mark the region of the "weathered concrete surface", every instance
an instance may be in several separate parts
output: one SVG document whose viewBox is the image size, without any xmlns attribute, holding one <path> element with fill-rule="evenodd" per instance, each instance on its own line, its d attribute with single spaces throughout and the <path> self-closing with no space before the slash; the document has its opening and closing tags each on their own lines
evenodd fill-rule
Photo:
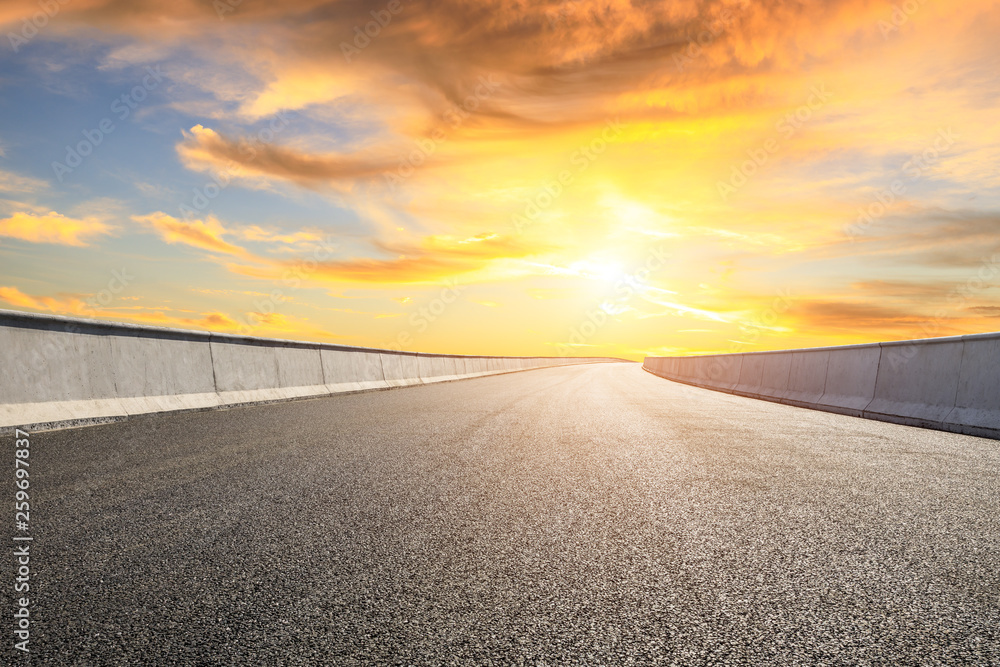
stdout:
<svg viewBox="0 0 1000 667">
<path fill-rule="evenodd" d="M 829 350 L 805 350 L 791 353 L 787 387 L 781 398 L 782 402 L 802 406 L 820 405 L 825 390 L 830 354 Z"/>
<path fill-rule="evenodd" d="M 124 332 L 109 337 L 116 390 L 121 404 L 128 414 L 134 415 L 165 411 L 203 409 L 220 406 L 223 402 L 216 390 L 211 348 L 202 339 L 182 333 L 154 338 L 143 337 L 137 332 Z"/>
<path fill-rule="evenodd" d="M 745 354 L 742 359 L 740 375 L 740 379 L 737 385 L 733 389 L 733 393 L 741 395 L 745 395 L 756 396 L 759 392 L 763 376 L 765 361 L 764 357 L 760 355 L 749 354 Z"/>
<path fill-rule="evenodd" d="M 792 354 L 781 354 L 765 353 L 760 355 L 764 358 L 764 367 L 762 373 L 761 383 L 758 389 L 759 396 L 779 400 L 787 393 Z M 745 355 L 746 358 L 754 355 Z"/>
<path fill-rule="evenodd" d="M 718 355 L 713 362 L 703 366 L 704 370 L 701 377 L 700 385 L 727 392 L 731 392 L 738 386 L 744 355 L 738 354 Z"/>
<path fill-rule="evenodd" d="M 437 356 L 421 356 L 418 358 L 419 376 L 423 383 L 428 383 L 454 380 L 459 379 L 460 375 L 457 370 L 455 359 L 451 357 Z"/>
<path fill-rule="evenodd" d="M 673 358 L 646 358 L 644 369 L 669 379 L 751 397 L 855 416 L 1000 439 L 1000 333 L 970 336 L 799 350 L 742 354 L 738 384 L 731 388 L 726 382 L 727 374 L 717 370 L 734 355 Z M 719 380 L 706 380 L 714 371 Z"/>
<path fill-rule="evenodd" d="M 680 358 L 678 361 L 678 374 L 680 378 L 689 381 L 693 381 L 697 379 L 698 373 L 698 363 L 692 358 Z"/>
<path fill-rule="evenodd" d="M 931 426 L 945 423 L 955 407 L 962 364 L 963 341 L 960 337 L 930 340 L 919 343 L 913 342 L 883 343 L 874 398 L 865 411 L 865 416 L 918 426 Z"/>
<path fill-rule="evenodd" d="M 416 355 L 408 353 L 382 352 L 381 357 L 385 380 L 390 386 L 397 387 L 411 386 L 417 384 L 422 384 L 419 367 L 419 360 Z"/>
<path fill-rule="evenodd" d="M 68 421 L 87 418 L 92 407 L 107 418 L 118 418 L 128 415 L 115 390 L 111 343 L 109 337 L 98 332 L 77 332 L 71 329 L 73 322 L 65 318 L 31 321 L 14 317 L 0 325 L 0 419 L 2 424 L 52 422 L 63 416 Z"/>
<path fill-rule="evenodd" d="M 976 435 L 987 435 L 994 432 L 1000 432 L 1000 337 L 966 336 L 964 340 L 964 348 L 955 407 L 947 418 L 947 422 L 956 430 Z"/>
<path fill-rule="evenodd" d="M 881 354 L 881 345 L 872 345 L 829 348 L 829 360 L 827 368 L 825 391 L 817 405 L 825 410 L 856 416 L 863 416 L 864 411 L 873 399 Z"/>
<path fill-rule="evenodd" d="M 295 346 L 275 347 L 275 351 L 278 369 L 280 389 L 280 398 L 285 399 L 322 395 L 328 391 L 324 375 L 320 346 Z"/>
<path fill-rule="evenodd" d="M 203 409 L 447 381 L 484 374 L 591 361 L 595 359 L 458 357 L 451 355 L 427 355 L 169 329 L 0 311 L 0 429 L 32 425 L 35 429 L 119 419 L 154 412 Z"/>
<path fill-rule="evenodd" d="M 252 338 L 217 334 L 213 334 L 210 343 L 217 390 L 224 404 L 250 403 L 271 400 L 279 400 L 284 397 L 278 390 L 280 386 L 277 355 L 274 347 Z"/>
<path fill-rule="evenodd" d="M 323 348 L 321 352 L 324 377 L 327 384 L 327 391 L 334 393 L 349 391 L 360 391 L 389 388 L 384 378 L 380 353 L 355 349 L 329 349 Z"/>
</svg>

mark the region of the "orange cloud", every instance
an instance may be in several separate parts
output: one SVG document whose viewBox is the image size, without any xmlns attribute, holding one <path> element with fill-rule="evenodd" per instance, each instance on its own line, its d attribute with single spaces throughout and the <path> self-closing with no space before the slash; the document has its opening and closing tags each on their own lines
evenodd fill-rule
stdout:
<svg viewBox="0 0 1000 667">
<path fill-rule="evenodd" d="M 46 243 L 82 247 L 88 246 L 93 238 L 113 233 L 112 227 L 94 218 L 76 219 L 64 216 L 55 212 L 39 215 L 23 212 L 17 212 L 10 217 L 0 220 L 0 235 L 36 243 Z"/>
<path fill-rule="evenodd" d="M 265 267 L 230 264 L 226 268 L 237 274 L 263 279 L 276 280 L 281 274 L 319 282 L 354 282 L 380 284 L 437 283 L 449 278 L 485 269 L 493 262 L 506 259 L 520 258 L 539 251 L 514 239 L 493 234 L 459 240 L 449 237 L 434 236 L 426 238 L 420 245 L 409 246 L 375 241 L 374 245 L 382 251 L 396 256 L 390 259 L 358 258 L 320 262 L 310 265 L 301 261 L 289 261 L 277 262 Z"/>
<path fill-rule="evenodd" d="M 13 286 L 0 286 L 0 300 L 16 308 L 45 311 L 57 314 L 89 318 L 122 320 L 140 323 L 183 328 L 196 328 L 217 331 L 236 331 L 240 326 L 239 322 L 222 312 L 204 312 L 199 318 L 165 313 L 162 309 L 150 309 L 139 306 L 135 307 L 116 308 L 112 307 L 100 308 L 77 295 L 61 294 L 54 296 L 30 295 Z"/>
<path fill-rule="evenodd" d="M 762 347 L 921 335 L 922 320 L 946 303 L 952 288 L 975 277 L 982 253 L 996 252 L 998 130 L 995 121 L 995 39 L 1000 23 L 994 2 L 916 3 L 897 19 L 895 5 L 864 0 L 681 0 L 657 3 L 628 0 L 411 0 L 347 60 L 343 50 L 386 0 L 232 2 L 222 31 L 211 2 L 73 0 L 48 28 L 48 37 L 102 38 L 116 46 L 106 62 L 118 67 L 153 57 L 169 62 L 178 86 L 172 105 L 219 123 L 216 130 L 195 124 L 174 148 L 186 168 L 224 173 L 258 187 L 278 180 L 321 191 L 360 220 L 344 237 L 352 244 L 359 228 L 381 230 L 366 252 L 351 250 L 321 263 L 302 262 L 318 231 L 225 226 L 214 218 L 184 222 L 161 213 L 136 218 L 166 240 L 226 257 L 232 272 L 273 282 L 288 274 L 316 284 L 369 285 L 382 299 L 391 296 L 384 285 L 437 283 L 455 277 L 496 287 L 464 298 L 463 304 L 503 303 L 504 309 L 456 307 L 441 349 L 492 329 L 502 333 L 513 311 L 538 332 L 561 317 L 578 322 L 614 289 L 614 265 L 624 270 L 654 242 L 670 243 L 673 256 L 640 294 L 617 305 L 605 333 L 633 352 L 651 344 L 691 350 L 747 339 L 738 326 L 789 285 L 803 292 L 802 305 L 749 344 Z M 994 287 L 985 287 L 962 308 L 949 309 L 940 330 L 964 333 L 995 325 Z M 447 133 L 416 177 L 388 193 L 379 178 L 443 128 Z M 905 160 L 926 150 L 940 128 L 953 126 L 961 139 L 915 181 L 905 175 Z M 906 179 L 906 193 L 850 240 L 843 231 L 897 179 Z M 304 117 L 266 143 L 252 139 L 263 118 L 290 108 Z M 36 0 L 13 0 L 0 9 L 0 18 L 14 21 L 37 10 Z M 0 189 L 38 191 L 45 186 L 0 175 Z M 225 314 L 200 313 L 187 320 L 226 328 Z M 624 130 L 611 141 L 605 124 L 619 117 Z M 718 184 L 736 182 L 738 190 L 721 200 Z M 810 103 L 817 85 L 832 95 L 828 101 Z M 557 338 L 536 332 L 513 346 Z M 514 213 L 531 220 L 524 228 L 511 224 Z M 295 327 L 290 321 L 270 318 L 273 327 Z M 203 91 L 184 99 L 185 85 Z M 23 204 L 7 209 L 45 213 Z"/>
<path fill-rule="evenodd" d="M 215 330 L 222 329 L 236 329 L 239 325 L 237 322 L 228 316 L 222 313 L 214 312 L 216 313 L 207 313 L 204 318 L 197 320 L 187 319 L 183 321 L 196 325 Z"/>
<path fill-rule="evenodd" d="M 0 300 L 18 308 L 47 311 L 55 313 L 80 315 L 93 311 L 85 301 L 77 296 L 63 294 L 54 297 L 46 296 L 34 296 L 26 294 L 15 287 L 9 286 L 0 286 Z"/>
<path fill-rule="evenodd" d="M 313 155 L 271 143 L 251 142 L 245 139 L 228 138 L 208 128 L 198 125 L 191 128 L 177 148 L 181 160 L 187 167 L 198 170 L 222 170 L 233 176 L 262 176 L 279 178 L 310 187 L 323 183 L 330 183 L 345 179 L 359 179 L 379 176 L 385 172 L 396 167 L 398 160 L 346 155 Z"/>
<path fill-rule="evenodd" d="M 247 259 L 254 259 L 253 255 L 243 248 L 228 242 L 222 237 L 232 234 L 214 217 L 210 216 L 204 220 L 180 220 L 161 212 L 143 216 L 133 216 L 133 220 L 149 227 L 156 231 L 165 242 L 172 244 L 180 243 L 208 251 L 221 253 Z"/>
<path fill-rule="evenodd" d="M 247 314 L 247 320 L 253 327 L 254 335 L 260 335 L 283 338 L 298 336 L 321 340 L 326 339 L 344 338 L 345 336 L 331 334 L 328 330 L 315 325 L 306 318 L 280 313 L 266 313 L 252 312 Z"/>
</svg>

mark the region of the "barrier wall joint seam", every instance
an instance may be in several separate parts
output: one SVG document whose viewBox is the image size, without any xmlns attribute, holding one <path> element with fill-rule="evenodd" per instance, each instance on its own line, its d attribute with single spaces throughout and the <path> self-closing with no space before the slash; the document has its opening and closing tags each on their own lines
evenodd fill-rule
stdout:
<svg viewBox="0 0 1000 667">
<path fill-rule="evenodd" d="M 827 356 L 826 373 L 824 377 L 824 385 L 822 393 L 819 398 L 821 398 L 826 395 L 827 387 L 829 379 L 830 370 L 830 366 L 832 354 L 828 352 Z"/>
<path fill-rule="evenodd" d="M 323 360 L 322 348 L 317 347 L 316 349 L 317 355 L 319 359 L 319 367 L 321 374 L 322 382 L 323 386 L 329 386 L 325 374 L 325 370 Z"/>
<path fill-rule="evenodd" d="M 881 374 L 881 370 L 882 358 L 884 354 L 884 346 L 879 342 L 879 359 L 877 365 L 872 398 L 861 411 L 861 416 L 865 418 L 873 418 L 869 416 L 869 409 L 876 399 L 878 387 L 878 381 Z"/>
<path fill-rule="evenodd" d="M 944 417 L 946 421 L 958 406 L 958 396 L 961 388 L 964 362 L 965 353 L 967 344 L 963 338 L 961 345 L 961 354 L 959 362 L 959 369 L 954 398 L 952 402 L 952 407 L 948 414 Z"/>
<path fill-rule="evenodd" d="M 214 352 L 212 344 L 212 337 L 210 334 L 208 341 L 209 350 L 210 354 L 210 359 L 213 377 L 213 387 L 217 395 L 219 391 L 214 358 Z"/>
<path fill-rule="evenodd" d="M 111 374 L 114 391 L 114 395 L 117 400 L 121 398 L 117 382 L 117 373 L 113 364 Z M 108 357 L 113 363 L 114 357 L 114 347 L 112 343 L 112 336 L 106 337 L 108 349 Z"/>
</svg>

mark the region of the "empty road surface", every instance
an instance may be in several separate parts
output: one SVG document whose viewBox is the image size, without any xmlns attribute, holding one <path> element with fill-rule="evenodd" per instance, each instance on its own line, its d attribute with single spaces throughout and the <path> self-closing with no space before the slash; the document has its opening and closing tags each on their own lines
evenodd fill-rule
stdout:
<svg viewBox="0 0 1000 667">
<path fill-rule="evenodd" d="M 686 387 L 645 373 L 636 364 L 606 364 L 531 371 L 459 382 L 213 412 L 151 416 L 122 423 L 32 435 L 32 664 L 253 665 L 336 664 L 1000 664 L 1000 442 L 832 415 Z M 8 654 L 15 658 L 8 614 Z"/>
</svg>

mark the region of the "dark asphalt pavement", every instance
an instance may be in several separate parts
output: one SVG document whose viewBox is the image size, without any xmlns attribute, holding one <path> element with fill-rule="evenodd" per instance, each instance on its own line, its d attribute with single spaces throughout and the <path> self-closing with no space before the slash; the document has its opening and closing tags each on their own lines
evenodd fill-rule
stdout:
<svg viewBox="0 0 1000 667">
<path fill-rule="evenodd" d="M 451 383 L 213 412 L 152 416 L 116 424 L 32 435 L 32 660 L 14 655 L 9 612 L 6 653 L 18 665 L 552 664 L 1000 664 L 1000 442 L 809 411 L 679 385 L 644 373 L 638 365 L 612 364 L 539 370 Z M 5 487 L 13 500 L 13 455 L 9 453 Z M 15 578 L 7 555 L 7 605 Z"/>
</svg>

